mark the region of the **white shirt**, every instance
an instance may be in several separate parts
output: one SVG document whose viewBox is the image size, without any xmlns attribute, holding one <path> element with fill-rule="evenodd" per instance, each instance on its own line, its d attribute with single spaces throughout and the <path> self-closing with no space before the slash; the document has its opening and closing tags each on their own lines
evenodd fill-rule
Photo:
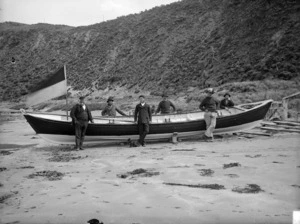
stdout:
<svg viewBox="0 0 300 224">
<path fill-rule="evenodd" d="M 86 104 L 82 105 L 82 107 L 85 111 L 86 109 L 86 105 L 84 105 Z"/>
<path fill-rule="evenodd" d="M 140 104 L 143 106 L 145 105 L 145 102 Z"/>
</svg>

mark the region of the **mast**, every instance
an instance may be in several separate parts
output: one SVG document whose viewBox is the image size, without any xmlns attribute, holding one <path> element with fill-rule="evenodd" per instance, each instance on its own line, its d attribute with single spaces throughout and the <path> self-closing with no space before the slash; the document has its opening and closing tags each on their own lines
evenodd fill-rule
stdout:
<svg viewBox="0 0 300 224">
<path fill-rule="evenodd" d="M 67 121 L 69 116 L 68 115 L 68 92 L 67 83 L 66 68 L 66 64 L 64 64 L 64 73 L 66 81 L 66 113 L 67 119 Z"/>
</svg>

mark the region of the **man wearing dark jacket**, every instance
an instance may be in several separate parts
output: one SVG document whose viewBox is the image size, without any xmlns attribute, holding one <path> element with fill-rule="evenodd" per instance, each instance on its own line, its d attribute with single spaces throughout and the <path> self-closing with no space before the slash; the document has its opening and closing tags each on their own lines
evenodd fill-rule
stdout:
<svg viewBox="0 0 300 224">
<path fill-rule="evenodd" d="M 78 150 L 83 150 L 83 147 L 82 147 L 85 136 L 86 131 L 88 126 L 88 122 L 94 123 L 91 113 L 84 101 L 84 97 L 80 97 L 79 99 L 79 103 L 77 104 L 72 108 L 70 116 L 71 116 L 73 125 L 75 126 L 75 145 L 76 143 L 75 149 Z"/>
<path fill-rule="evenodd" d="M 218 108 L 219 110 L 219 101 L 214 97 L 213 96 L 214 92 L 213 88 L 209 88 L 206 90 L 207 96 L 201 103 L 199 107 L 202 111 L 205 111 L 204 116 L 204 117 L 206 124 L 206 130 L 203 137 L 208 140 L 213 141 L 213 132 L 216 126 L 217 110 Z"/>
<path fill-rule="evenodd" d="M 173 112 L 177 111 L 176 110 L 176 109 L 175 105 L 170 101 L 166 99 L 168 98 L 167 94 L 163 94 L 162 96 L 163 100 L 160 102 L 156 111 L 156 113 L 162 112 L 160 113 L 163 114 L 169 114 L 171 111 L 171 107 L 173 108 Z"/>
<path fill-rule="evenodd" d="M 223 101 L 222 99 L 220 103 L 220 108 L 223 109 L 228 109 L 230 107 L 234 107 L 234 103 L 233 102 L 230 98 L 231 97 L 229 93 L 225 93 Z"/>
<path fill-rule="evenodd" d="M 109 97 L 107 101 L 107 106 L 104 108 L 102 112 L 101 111 L 102 116 L 110 116 L 114 117 L 116 116 L 116 112 L 117 112 L 124 116 L 128 116 L 127 115 L 114 105 L 114 101 L 113 97 Z"/>
<path fill-rule="evenodd" d="M 137 124 L 138 125 L 139 137 L 139 143 L 143 146 L 145 146 L 145 142 L 144 140 L 146 136 L 149 132 L 149 123 L 151 122 L 152 118 L 151 109 L 149 105 L 145 103 L 145 98 L 142 94 L 139 98 L 140 102 L 136 107 L 135 109 L 134 116 L 134 120 Z"/>
</svg>

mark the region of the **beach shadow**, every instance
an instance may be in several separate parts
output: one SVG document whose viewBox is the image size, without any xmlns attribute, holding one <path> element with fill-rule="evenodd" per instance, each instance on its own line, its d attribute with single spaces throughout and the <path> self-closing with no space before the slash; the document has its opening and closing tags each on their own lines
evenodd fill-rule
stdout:
<svg viewBox="0 0 300 224">
<path fill-rule="evenodd" d="M 182 186 L 194 188 L 203 188 L 207 189 L 218 190 L 224 189 L 226 188 L 222 185 L 216 184 L 188 184 L 172 183 L 168 183 L 164 182 L 163 184 L 173 186 Z"/>
</svg>

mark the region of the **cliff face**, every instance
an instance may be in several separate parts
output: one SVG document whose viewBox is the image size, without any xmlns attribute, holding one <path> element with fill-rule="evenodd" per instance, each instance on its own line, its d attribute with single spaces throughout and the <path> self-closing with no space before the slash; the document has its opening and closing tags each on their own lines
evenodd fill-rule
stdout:
<svg viewBox="0 0 300 224">
<path fill-rule="evenodd" d="M 0 84 L 0 99 L 5 100 L 12 99 L 28 93 L 28 89 L 47 75 L 66 63 L 67 66 L 68 84 L 75 89 L 103 89 L 114 86 L 123 87 L 128 89 L 143 88 L 154 93 L 167 90 L 171 94 L 187 91 L 188 87 L 199 87 L 218 86 L 225 83 L 251 80 L 274 79 L 290 80 L 299 76 L 300 66 L 300 2 L 295 0 L 251 0 L 185 0 L 165 6 L 157 7 L 144 12 L 89 26 L 81 27 L 71 27 L 60 25 L 39 24 L 31 25 L 12 23 L 0 23 L 0 78 L 5 81 Z M 11 63 L 12 56 L 16 59 L 16 64 Z"/>
</svg>

